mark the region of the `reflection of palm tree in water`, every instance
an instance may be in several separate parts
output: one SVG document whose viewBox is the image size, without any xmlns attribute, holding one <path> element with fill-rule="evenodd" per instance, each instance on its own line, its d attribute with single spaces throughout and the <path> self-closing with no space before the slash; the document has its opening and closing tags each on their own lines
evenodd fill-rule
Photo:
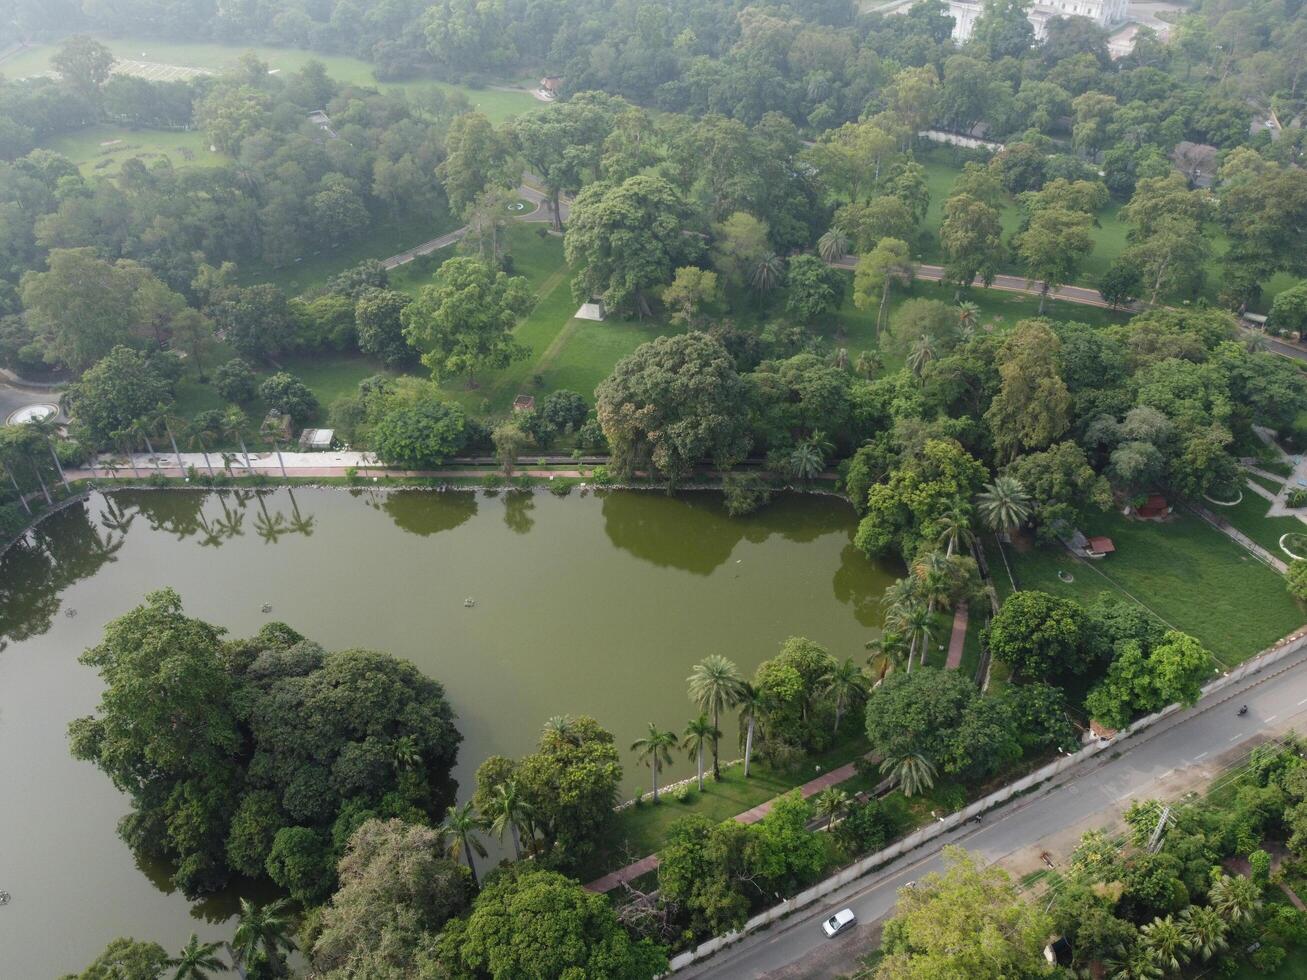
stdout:
<svg viewBox="0 0 1307 980">
<path fill-rule="evenodd" d="M 106 510 L 100 510 L 100 522 L 102 526 L 109 530 L 125 535 L 130 528 L 136 517 L 135 513 L 128 514 L 117 501 L 115 494 L 105 494 L 104 499 Z"/>
<path fill-rule="evenodd" d="M 293 516 L 289 523 L 289 527 L 292 532 L 301 534 L 307 537 L 313 533 L 315 519 L 312 515 L 305 517 L 300 513 L 293 489 L 287 488 L 287 493 L 290 500 Z"/>
<path fill-rule="evenodd" d="M 266 543 L 275 544 L 280 537 L 287 532 L 286 519 L 279 511 L 270 516 L 264 500 L 264 494 L 256 492 L 255 497 L 259 505 L 261 513 L 255 517 L 254 525 L 256 532 Z"/>
<path fill-rule="evenodd" d="M 244 514 L 241 510 L 233 511 L 227 507 L 228 494 L 218 493 L 218 497 L 223 513 L 223 518 L 214 521 L 214 528 L 221 534 L 224 539 L 229 539 L 243 535 L 243 526 Z M 232 494 L 239 502 L 240 498 L 236 492 Z"/>
</svg>

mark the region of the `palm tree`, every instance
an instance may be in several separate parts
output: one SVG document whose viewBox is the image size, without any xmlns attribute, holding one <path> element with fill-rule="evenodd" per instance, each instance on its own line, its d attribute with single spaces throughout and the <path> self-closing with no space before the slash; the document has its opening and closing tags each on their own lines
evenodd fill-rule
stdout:
<svg viewBox="0 0 1307 980">
<path fill-rule="evenodd" d="M 63 469 L 55 447 L 54 438 L 58 433 L 59 425 L 57 412 L 38 418 L 33 418 L 27 424 L 30 430 L 38 434 L 43 439 L 50 454 L 65 490 L 69 489 L 69 483 Z"/>
<path fill-rule="evenodd" d="M 1229 876 L 1222 874 L 1214 880 L 1209 890 L 1209 903 L 1225 922 L 1232 925 L 1250 919 L 1262 905 L 1261 888 L 1249 878 L 1242 876 Z"/>
<path fill-rule="evenodd" d="M 811 440 L 805 440 L 798 443 L 793 447 L 785 458 L 785 468 L 789 475 L 801 480 L 806 484 L 821 473 L 825 462 L 824 457 L 817 445 Z"/>
<path fill-rule="evenodd" d="M 416 771 L 422 764 L 422 754 L 416 741 L 412 735 L 404 735 L 394 740 L 390 746 L 391 758 L 397 772 Z"/>
<path fill-rule="evenodd" d="M 143 440 L 149 455 L 154 463 L 156 474 L 161 472 L 161 463 L 153 448 L 149 435 L 154 426 L 154 420 L 148 414 L 133 421 L 129 429 L 132 435 Z"/>
<path fill-rule="evenodd" d="M 659 730 L 655 724 L 651 722 L 646 736 L 633 742 L 630 750 L 638 752 L 638 759 L 650 765 L 652 773 L 653 802 L 658 803 L 658 775 L 663 765 L 671 763 L 670 750 L 677 745 L 677 736 L 673 731 Z"/>
<path fill-rule="evenodd" d="M 885 623 L 886 627 L 904 635 L 909 644 L 907 664 L 909 674 L 918 648 L 922 649 L 922 662 L 924 663 L 925 652 L 933 638 L 932 624 L 933 620 L 930 608 L 919 599 L 914 598 L 903 603 L 892 607 L 886 612 Z"/>
<path fill-rule="evenodd" d="M 482 828 L 483 822 L 469 802 L 459 806 L 450 806 L 447 810 L 445 818 L 439 829 L 446 840 L 451 858 L 456 861 L 461 857 L 466 860 L 475 883 L 479 882 L 472 852 L 483 857 L 487 856 L 487 850 L 475 834 Z"/>
<path fill-rule="evenodd" d="M 521 828 L 529 826 L 534 813 L 533 807 L 523 798 L 515 780 L 511 779 L 495 786 L 489 810 L 484 816 L 491 818 L 489 829 L 502 841 L 506 832 L 511 832 L 516 859 L 520 861 L 522 856 L 520 841 Z"/>
<path fill-rule="evenodd" d="M 1209 906 L 1190 905 L 1181 913 L 1183 930 L 1189 952 L 1205 962 L 1227 947 L 1226 933 L 1227 925 L 1216 910 Z"/>
<path fill-rule="evenodd" d="M 965 506 L 961 504 L 954 504 L 939 520 L 938 525 L 940 529 L 939 542 L 946 545 L 946 556 L 951 557 L 960 545 L 972 546 L 975 540 L 975 535 L 970 526 L 970 517 Z"/>
<path fill-rule="evenodd" d="M 744 777 L 748 779 L 755 730 L 758 718 L 761 711 L 761 699 L 757 690 L 747 682 L 742 682 L 734 704 L 740 709 L 739 717 L 744 748 Z"/>
<path fill-rule="evenodd" d="M 201 943 L 193 932 L 177 958 L 170 958 L 167 962 L 167 966 L 175 969 L 171 980 L 205 980 L 216 972 L 227 972 L 228 967 L 213 954 L 223 945 L 219 942 Z"/>
<path fill-rule="evenodd" d="M 1103 959 L 1109 980 L 1155 980 L 1163 975 L 1163 971 L 1151 950 L 1139 943 L 1129 945 L 1118 943 L 1112 953 Z"/>
<path fill-rule="evenodd" d="M 859 353 L 854 363 L 854 370 L 862 378 L 870 380 L 873 376 L 883 365 L 879 352 L 869 351 L 864 351 Z"/>
<path fill-rule="evenodd" d="M 130 428 L 115 431 L 111 434 L 111 438 L 117 445 L 119 451 L 124 451 L 130 467 L 133 473 L 134 478 L 139 480 L 140 475 L 135 460 L 134 448 L 131 439 L 131 433 Z"/>
<path fill-rule="evenodd" d="M 818 254 L 826 262 L 832 264 L 839 261 L 847 254 L 849 246 L 849 240 L 847 235 L 839 229 L 833 227 L 819 238 L 817 245 Z"/>
<path fill-rule="evenodd" d="M 776 253 L 768 251 L 759 260 L 751 272 L 750 278 L 752 287 L 761 295 L 772 291 L 779 286 L 784 275 L 784 262 Z"/>
<path fill-rule="evenodd" d="M 903 661 L 907 652 L 907 640 L 901 633 L 887 627 L 877 639 L 867 641 L 864 647 L 871 652 L 868 658 L 868 667 L 877 685 Z"/>
<path fill-rule="evenodd" d="M 1187 943 L 1182 930 L 1170 914 L 1141 927 L 1139 935 L 1139 943 L 1153 954 L 1154 959 L 1165 971 L 1178 972 L 1181 966 L 1181 959 L 1187 950 Z"/>
<path fill-rule="evenodd" d="M 906 364 L 913 376 L 920 379 L 925 371 L 926 367 L 936 356 L 935 344 L 932 338 L 924 334 L 915 341 L 906 358 Z"/>
<path fill-rule="evenodd" d="M 835 715 L 834 732 L 838 731 L 844 708 L 849 703 L 859 694 L 865 691 L 866 679 L 862 671 L 851 658 L 834 667 L 822 677 L 825 693 L 833 698 L 835 707 Z"/>
<path fill-rule="evenodd" d="M 277 458 L 283 479 L 288 479 L 288 475 L 285 467 L 283 458 L 276 435 L 270 432 L 266 437 L 274 449 L 274 453 Z"/>
<path fill-rule="evenodd" d="M 699 792 L 703 792 L 704 768 L 704 750 L 706 743 L 720 738 L 721 732 L 709 720 L 706 714 L 702 714 L 689 722 L 684 732 L 681 747 L 689 752 L 692 757 L 697 757 L 697 768 L 698 786 Z"/>
<path fill-rule="evenodd" d="M 574 718 L 568 714 L 554 715 L 545 721 L 542 731 L 542 737 L 567 743 L 579 744 Z"/>
<path fill-rule="evenodd" d="M 880 772 L 899 788 L 905 797 L 910 797 L 933 787 L 936 769 L 933 763 L 923 754 L 916 752 L 907 752 L 897 755 L 887 756 L 881 763 Z"/>
<path fill-rule="evenodd" d="M 178 448 L 173 426 L 175 422 L 184 432 L 185 421 L 171 414 L 166 406 L 161 403 L 156 411 L 156 419 L 163 427 L 169 439 L 178 467 L 180 476 L 185 477 L 185 466 Z"/>
<path fill-rule="evenodd" d="M 835 787 L 831 787 L 824 790 L 814 798 L 814 811 L 818 817 L 825 818 L 828 831 L 832 828 L 835 820 L 847 811 L 852 801 L 848 793 Z"/>
<path fill-rule="evenodd" d="M 262 959 L 278 971 L 283 961 L 283 950 L 288 952 L 297 948 L 290 937 L 291 920 L 287 912 L 288 900 L 283 898 L 262 906 L 257 906 L 245 898 L 241 898 L 237 925 L 233 939 L 236 961 L 246 967 Z"/>
<path fill-rule="evenodd" d="M 736 664 L 723 656 L 714 654 L 706 657 L 698 664 L 694 666 L 687 680 L 689 697 L 704 712 L 711 713 L 713 728 L 720 729 L 720 711 L 735 706 L 743 681 Z M 713 738 L 713 772 L 715 780 L 720 778 L 719 759 L 719 738 Z"/>
<path fill-rule="evenodd" d="M 1010 532 L 1022 525 L 1029 518 L 1032 511 L 1031 499 L 1024 486 L 1019 480 L 1012 476 L 1000 475 L 977 496 L 976 501 L 980 515 L 990 530 Z"/>
<path fill-rule="evenodd" d="M 975 330 L 979 325 L 981 312 L 980 308 L 976 303 L 969 301 L 963 301 L 958 304 L 957 312 L 959 324 L 965 335 Z"/>
<path fill-rule="evenodd" d="M 247 475 L 253 473 L 248 451 L 243 440 L 243 433 L 248 421 L 245 413 L 236 407 L 232 405 L 223 416 L 223 434 L 236 439 L 240 446 L 246 467 Z"/>
</svg>

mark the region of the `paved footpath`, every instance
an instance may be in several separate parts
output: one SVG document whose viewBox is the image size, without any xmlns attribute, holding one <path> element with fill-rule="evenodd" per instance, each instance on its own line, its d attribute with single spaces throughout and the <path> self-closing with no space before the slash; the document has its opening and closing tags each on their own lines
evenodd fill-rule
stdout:
<svg viewBox="0 0 1307 980">
<path fill-rule="evenodd" d="M 963 655 L 965 642 L 969 619 L 967 603 L 963 602 L 959 604 L 955 612 L 945 669 L 955 670 L 960 666 Z"/>
<path fill-rule="evenodd" d="M 586 889 L 597 892 L 606 892 L 656 869 L 659 864 L 657 854 L 652 854 L 588 883 Z M 805 783 L 799 787 L 802 797 L 807 799 L 829 788 L 852 778 L 856 773 L 855 763 L 848 763 Z M 759 822 L 772 810 L 776 797 L 734 816 L 734 821 L 743 824 L 753 824 Z"/>
</svg>

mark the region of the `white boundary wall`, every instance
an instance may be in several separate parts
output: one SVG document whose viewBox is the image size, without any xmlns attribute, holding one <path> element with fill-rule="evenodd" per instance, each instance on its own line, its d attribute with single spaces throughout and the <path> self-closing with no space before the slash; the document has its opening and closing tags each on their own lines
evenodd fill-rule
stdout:
<svg viewBox="0 0 1307 980">
<path fill-rule="evenodd" d="M 670 974 L 708 957 L 749 934 L 812 904 L 819 899 L 955 828 L 974 817 L 1114 747 L 1119 741 L 1146 729 L 1183 709 L 1180 704 L 1173 704 L 1159 712 L 1137 720 L 1111 740 L 1095 742 L 1072 754 L 1064 756 L 954 813 L 918 830 L 884 849 L 847 866 L 808 889 L 748 920 L 740 930 L 715 937 L 670 959 Z M 1204 685 L 1202 699 L 1207 698 L 1307 646 L 1307 630 L 1300 630 L 1221 677 Z"/>
</svg>

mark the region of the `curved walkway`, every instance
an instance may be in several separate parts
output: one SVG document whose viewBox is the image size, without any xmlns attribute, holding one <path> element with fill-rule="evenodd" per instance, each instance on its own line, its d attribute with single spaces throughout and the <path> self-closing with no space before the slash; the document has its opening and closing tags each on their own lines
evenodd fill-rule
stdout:
<svg viewBox="0 0 1307 980">
<path fill-rule="evenodd" d="M 388 270 L 393 269 L 456 243 L 467 235 L 470 226 L 466 225 L 444 235 L 382 260 L 381 265 Z M 528 184 L 523 183 L 515 191 L 522 198 L 535 204 L 534 209 L 527 213 L 514 216 L 514 220 L 525 223 L 552 223 L 552 208 L 546 195 Z M 566 220 L 571 202 L 564 198 L 559 200 L 562 220 Z"/>
</svg>

